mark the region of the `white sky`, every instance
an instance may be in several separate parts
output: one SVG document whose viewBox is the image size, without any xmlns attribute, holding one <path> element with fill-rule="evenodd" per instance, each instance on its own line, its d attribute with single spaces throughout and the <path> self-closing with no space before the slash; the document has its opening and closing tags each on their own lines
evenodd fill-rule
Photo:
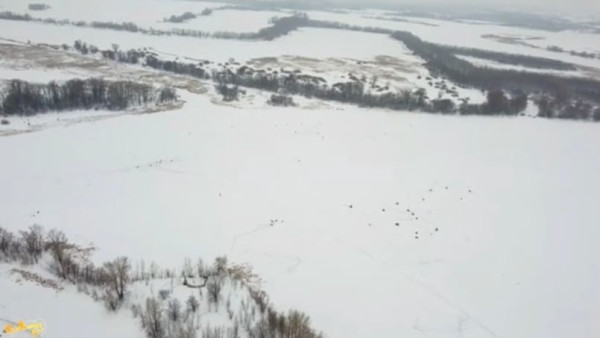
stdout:
<svg viewBox="0 0 600 338">
<path fill-rule="evenodd" d="M 376 0 L 372 1 L 368 0 L 327 0 L 327 2 L 332 2 L 362 4 L 366 7 L 373 3 L 405 4 L 426 5 L 443 5 L 450 7 L 457 5 L 467 5 L 477 7 L 492 7 L 505 10 L 527 10 L 537 12 L 551 11 L 558 15 L 562 12 L 586 14 L 592 16 L 600 16 L 600 0 L 446 0 Z M 287 0 L 298 2 L 306 1 L 319 3 L 319 0 Z"/>
</svg>

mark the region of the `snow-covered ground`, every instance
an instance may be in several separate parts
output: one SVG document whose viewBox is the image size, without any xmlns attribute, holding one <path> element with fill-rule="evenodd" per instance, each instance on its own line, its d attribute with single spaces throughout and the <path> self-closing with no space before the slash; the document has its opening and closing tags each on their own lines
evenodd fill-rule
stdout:
<svg viewBox="0 0 600 338">
<path fill-rule="evenodd" d="M 216 32 L 220 31 L 235 32 L 247 32 L 245 33 L 256 32 L 270 25 L 270 19 L 276 17 L 281 17 L 289 14 L 272 11 L 256 11 L 228 9 L 215 11 L 210 16 L 200 16 L 187 22 L 181 23 L 172 23 L 164 22 L 157 25 L 153 25 L 154 28 L 169 30 L 173 28 L 198 30 L 208 32 Z"/>
<path fill-rule="evenodd" d="M 123 112 L 107 111 L 87 111 L 53 112 L 31 116 L 12 116 L 0 118 L 7 124 L 0 124 L 0 136 L 17 134 L 29 132 L 33 132 L 46 129 L 53 127 L 67 127 L 78 123 L 91 122 L 103 119 L 117 116 L 123 114 Z"/>
<path fill-rule="evenodd" d="M 37 83 L 46 83 L 52 81 L 56 81 L 67 80 L 77 78 L 84 78 L 89 77 L 93 74 L 82 72 L 78 74 L 58 70 L 54 69 L 50 70 L 48 69 L 44 70 L 34 69 L 23 69 L 5 68 L 0 66 L 0 80 L 8 80 L 17 79 Z"/>
<path fill-rule="evenodd" d="M 77 292 L 76 287 L 66 284 L 61 284 L 62 290 L 58 290 L 27 279 L 15 270 L 35 273 L 58 284 L 45 270 L 38 267 L 33 269 L 10 265 L 0 262 L 0 327 L 4 330 L 6 325 L 17 325 L 18 321 L 23 321 L 25 325 L 41 323 L 44 331 L 41 337 L 88 337 L 92 335 L 98 337 L 116 337 L 143 338 L 144 335 L 129 312 L 123 312 L 118 315 L 109 313 L 99 304 L 87 296 Z M 2 336 L 15 337 L 31 337 L 31 332 L 23 332 L 8 334 L 3 332 Z"/>
<path fill-rule="evenodd" d="M 86 1 L 72 0 L 42 0 L 35 2 L 16 0 L 0 0 L 0 11 L 12 11 L 16 13 L 25 13 L 37 18 L 50 18 L 58 20 L 67 19 L 71 21 L 81 21 L 132 22 L 142 27 L 157 27 L 163 19 L 175 15 L 180 15 L 186 12 L 199 13 L 208 8 L 217 8 L 225 5 L 214 2 L 188 1 L 150 0 L 90 0 Z M 49 9 L 40 11 L 30 10 L 27 6 L 31 3 L 43 3 L 49 5 Z"/>
<path fill-rule="evenodd" d="M 600 42 L 600 35 L 572 31 L 554 32 L 487 24 L 478 24 L 431 19 L 403 17 L 389 17 L 408 21 L 393 21 L 386 19 L 377 19 L 373 16 L 355 12 L 349 13 L 336 13 L 317 11 L 307 11 L 308 16 L 313 19 L 340 22 L 352 25 L 366 27 L 377 27 L 396 30 L 408 31 L 418 36 L 425 41 L 455 46 L 490 50 L 499 52 L 519 54 L 557 59 L 576 64 L 600 68 L 600 59 L 588 59 L 571 55 L 552 52 L 544 49 L 549 46 L 558 46 L 568 50 L 592 52 L 598 52 L 598 46 Z M 516 36 L 532 38 L 526 41 L 538 48 L 534 48 L 526 46 L 503 43 L 484 37 L 489 35 Z"/>
<path fill-rule="evenodd" d="M 63 230 L 73 242 L 98 248 L 93 258 L 98 264 L 119 255 L 179 268 L 186 257 L 208 261 L 225 254 L 233 262 L 251 264 L 278 310 L 293 308 L 306 312 L 327 337 L 424 337 L 597 338 L 600 334 L 600 253 L 597 202 L 600 198 L 599 124 L 536 119 L 531 101 L 525 117 L 503 118 L 445 116 L 367 109 L 297 97 L 297 108 L 265 107 L 270 93 L 249 89 L 238 102 L 223 104 L 210 83 L 135 66 L 129 66 L 36 46 L 1 42 L 0 81 L 15 78 L 38 82 L 94 76 L 176 86 L 186 104 L 181 108 L 157 114 L 125 114 L 121 112 L 76 112 L 7 118 L 10 124 L 0 126 L 0 226 L 16 232 L 34 224 Z M 393 83 L 394 89 L 422 87 L 435 99 L 438 91 L 428 84 L 429 73 L 403 44 L 381 34 L 305 28 L 269 42 L 185 38 L 0 20 L 0 38 L 35 43 L 70 44 L 79 39 L 106 49 L 117 43 L 121 49 L 149 48 L 171 58 L 225 62 L 232 58 L 255 66 L 300 68 L 302 72 L 325 77 L 329 82 L 346 80 L 349 72 Z M 101 305 L 70 287 L 59 292 L 24 281 L 4 263 L 0 264 L 0 325 L 20 320 L 42 320 L 48 337 L 112 336 L 139 337 L 144 335 L 130 314 L 108 315 Z M 363 17 L 384 16 L 384 12 L 309 12 L 311 18 L 412 31 L 427 41 L 555 58 L 600 68 L 597 61 L 484 39 L 485 34 L 540 35 L 545 39 L 531 42 L 557 44 L 570 36 L 498 26 L 412 19 L 419 22 L 394 22 Z M 187 1 L 110 1 L 97 8 L 85 1 L 53 0 L 49 11 L 30 12 L 33 16 L 135 23 L 159 28 L 162 18 L 222 4 Z M 210 29 L 241 31 L 259 28 L 273 12 L 247 12 L 256 19 L 242 23 L 216 20 L 236 11 L 219 11 L 183 24 Z M 131 297 L 140 299 L 170 285 L 170 280 L 135 283 Z M 22 1 L 0 0 L 0 9 L 29 13 Z M 485 94 L 473 89 L 457 88 L 459 94 L 481 103 Z M 597 40 L 584 36 L 572 41 L 577 50 L 589 48 Z M 221 311 L 204 319 L 218 324 L 226 314 Z M 190 290 L 180 288 L 174 293 L 183 300 Z"/>
<path fill-rule="evenodd" d="M 0 224 L 14 231 L 35 223 L 64 230 L 76 243 L 95 243 L 98 261 L 122 254 L 175 267 L 186 257 L 210 258 L 225 254 L 234 262 L 249 262 L 264 281 L 264 288 L 280 308 L 294 307 L 309 313 L 316 327 L 331 337 L 401 336 L 528 337 L 595 337 L 600 330 L 594 315 L 600 310 L 598 255 L 595 201 L 600 198 L 600 159 L 593 145 L 600 141 L 597 124 L 520 118 L 447 117 L 342 107 L 336 110 L 242 109 L 211 104 L 207 97 L 185 94 L 186 105 L 182 110 L 161 114 L 127 116 L 0 139 L 0 156 L 8 165 L 0 168 Z"/>
<path fill-rule="evenodd" d="M 385 35 L 337 30 L 309 28 L 304 28 L 274 41 L 242 41 L 236 40 L 202 39 L 190 37 L 170 36 L 154 36 L 118 31 L 43 24 L 0 20 L 0 37 L 12 39 L 24 42 L 58 44 L 66 43 L 71 45 L 76 39 L 105 49 L 110 49 L 113 43 L 118 45 L 123 49 L 141 48 L 148 47 L 160 52 L 166 52 L 180 56 L 223 62 L 233 58 L 239 61 L 245 61 L 253 58 L 285 55 L 302 56 L 319 58 L 336 57 L 371 58 L 378 55 L 402 55 L 406 50 L 403 44 Z"/>
</svg>

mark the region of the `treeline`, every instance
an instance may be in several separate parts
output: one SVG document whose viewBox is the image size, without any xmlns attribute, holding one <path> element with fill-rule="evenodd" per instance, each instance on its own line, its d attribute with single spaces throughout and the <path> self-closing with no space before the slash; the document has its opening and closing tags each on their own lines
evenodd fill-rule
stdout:
<svg viewBox="0 0 600 338">
<path fill-rule="evenodd" d="M 268 103 L 276 105 L 293 105 L 293 101 L 286 95 L 280 93 L 294 94 L 307 97 L 353 104 L 364 107 L 383 108 L 396 110 L 421 111 L 432 113 L 455 114 L 504 115 L 517 115 L 521 113 L 527 108 L 528 100 L 528 95 L 522 92 L 509 94 L 500 90 L 490 91 L 487 101 L 481 104 L 469 104 L 465 102 L 459 106 L 451 99 L 430 99 L 425 89 L 403 90 L 399 92 L 386 92 L 379 94 L 373 92 L 375 84 L 363 79 L 355 78 L 350 81 L 336 83 L 330 86 L 321 78 L 292 72 L 284 72 L 270 73 L 255 70 L 243 65 L 234 71 L 228 69 L 212 71 L 211 79 L 218 83 L 217 89 L 224 97 L 228 101 L 237 99 L 237 86 L 254 88 L 279 93 L 272 96 Z"/>
<path fill-rule="evenodd" d="M 295 14 L 289 17 L 273 18 L 271 21 L 271 26 L 266 27 L 256 32 L 245 33 L 229 32 L 208 32 L 190 29 L 173 28 L 170 30 L 162 30 L 151 28 L 143 28 L 131 22 L 108 22 L 94 21 L 90 23 L 83 21 L 58 20 L 51 18 L 42 19 L 33 17 L 27 14 L 23 15 L 11 12 L 0 12 L 0 19 L 22 21 L 30 21 L 49 24 L 64 25 L 102 29 L 106 29 L 151 35 L 166 36 L 172 35 L 199 38 L 231 39 L 242 40 L 271 40 L 283 36 L 300 27 L 307 25 L 308 17 L 304 14 Z M 180 17 L 173 16 L 173 20 L 180 20 Z"/>
<path fill-rule="evenodd" d="M 185 13 L 178 15 L 173 15 L 163 20 L 164 22 L 177 23 L 181 23 L 186 22 L 190 20 L 195 19 L 199 16 L 191 12 L 185 12 Z M 214 9 L 206 8 L 198 15 L 202 16 L 208 16 L 212 14 Z"/>
<path fill-rule="evenodd" d="M 186 12 L 180 15 L 173 15 L 168 18 L 163 19 L 164 22 L 177 23 L 181 23 L 197 18 L 197 17 L 194 13 L 188 12 Z"/>
<path fill-rule="evenodd" d="M 572 64 L 561 61 L 546 58 L 497 52 L 470 48 L 458 47 L 441 45 L 420 41 L 436 47 L 440 50 L 452 55 L 458 54 L 476 57 L 504 63 L 540 69 L 567 70 L 576 70 L 576 67 Z M 315 20 L 308 20 L 307 26 L 311 27 L 320 28 L 338 29 L 383 34 L 387 34 L 391 36 L 397 35 L 396 39 L 403 41 L 407 35 L 411 35 L 419 39 L 411 33 L 375 27 L 359 26 L 336 22 Z"/>
<path fill-rule="evenodd" d="M 469 56 L 495 61 L 502 63 L 514 65 L 518 65 L 530 68 L 539 69 L 547 69 L 565 71 L 573 71 L 578 69 L 575 65 L 565 62 L 557 60 L 545 58 L 514 54 L 509 54 L 490 51 L 477 49 L 457 47 L 445 47 L 454 54 Z"/>
<path fill-rule="evenodd" d="M 213 14 L 214 10 L 210 8 L 206 8 L 199 14 L 202 16 L 209 16 Z"/>
<path fill-rule="evenodd" d="M 105 288 L 103 294 L 110 298 L 114 297 L 116 301 L 122 301 L 130 279 L 130 265 L 127 258 L 120 257 L 101 266 L 97 266 L 90 262 L 82 262 L 77 258 L 88 251 L 69 242 L 63 232 L 55 230 L 45 233 L 42 227 L 36 224 L 25 231 L 15 234 L 0 227 L 0 262 L 18 262 L 25 265 L 37 264 L 44 254 L 48 254 L 52 260 L 50 266 L 51 272 L 60 278 L 75 284 L 82 283 Z"/>
<path fill-rule="evenodd" d="M 28 115 L 50 111 L 60 111 L 82 109 L 86 110 L 95 109 L 122 110 L 129 108 L 151 104 L 157 104 L 175 101 L 177 98 L 174 89 L 167 87 L 156 89 L 152 86 L 128 81 L 108 81 L 97 78 L 93 78 L 84 80 L 78 79 L 69 80 L 63 83 L 51 82 L 47 84 L 33 84 L 19 80 L 12 80 L 8 86 L 0 95 L 0 113 L 6 115 Z"/>
<path fill-rule="evenodd" d="M 286 35 L 292 31 L 293 31 L 308 24 L 309 20 L 307 15 L 302 13 L 297 13 L 291 16 L 271 19 L 271 26 L 262 29 L 258 31 L 255 36 L 256 39 L 267 40 L 269 41 L 282 36 Z"/>
<path fill-rule="evenodd" d="M 37 20 L 32 17 L 28 14 L 19 14 L 8 11 L 4 11 L 6 12 L 0 12 L 0 19 L 6 20 L 23 21 L 28 21 Z"/>
<path fill-rule="evenodd" d="M 29 10 L 40 11 L 46 10 L 52 8 L 48 5 L 43 3 L 32 3 L 28 5 L 28 8 Z"/>
<path fill-rule="evenodd" d="M 41 261 L 44 256 L 49 258 L 49 272 L 61 280 L 76 285 L 77 290 L 104 304 L 108 311 L 118 311 L 127 301 L 134 317 L 139 320 L 141 327 L 148 338 L 195 338 L 201 330 L 201 337 L 212 338 L 237 337 L 246 336 L 260 338 L 292 337 L 297 338 L 319 338 L 323 336 L 310 325 L 310 318 L 300 311 L 278 312 L 270 302 L 266 293 L 250 285 L 250 279 L 255 276 L 249 267 L 229 264 L 226 257 L 217 257 L 212 265 L 206 265 L 200 258 L 195 266 L 187 258 L 179 275 L 175 269 L 162 269 L 153 262 L 147 271 L 143 260 L 134 272 L 129 258 L 121 256 L 97 266 L 89 260 L 88 256 L 93 248 L 82 248 L 68 240 L 67 236 L 61 231 L 53 229 L 46 233 L 41 226 L 35 225 L 16 234 L 0 227 L 0 262 L 33 265 Z M 206 326 L 202 329 L 199 323 L 201 301 L 203 297 L 208 301 L 209 311 L 211 307 L 218 309 L 227 297 L 225 308 L 234 327 Z M 135 282 L 144 282 L 146 286 L 153 279 L 171 278 L 171 290 L 165 289 L 154 291 L 141 303 L 130 297 L 130 290 Z M 235 290 L 240 286 L 250 294 L 248 302 L 242 302 L 240 308 L 235 310 L 230 306 L 231 296 L 223 296 L 223 286 L 226 281 L 236 285 Z M 32 278 L 42 285 L 60 290 L 62 286 L 54 281 L 20 269 L 12 269 L 13 272 L 21 273 L 24 278 Z M 174 280 L 182 287 L 199 290 L 192 293 L 183 304 L 172 292 Z M 203 280 L 203 284 L 193 285 L 193 280 Z"/>
<path fill-rule="evenodd" d="M 468 62 L 455 56 L 452 48 L 425 42 L 411 33 L 403 32 L 395 32 L 392 37 L 402 42 L 416 54 L 426 61 L 426 65 L 432 74 L 446 77 L 455 82 L 464 85 L 484 90 L 493 90 L 499 88 L 511 91 L 522 91 L 528 93 L 546 93 L 558 97 L 571 97 L 575 99 L 586 99 L 600 104 L 600 82 L 595 80 L 582 78 L 557 76 L 549 74 L 534 73 L 521 71 L 496 69 L 477 67 Z"/>
<path fill-rule="evenodd" d="M 600 82 L 596 80 L 511 70 L 505 70 L 477 67 L 469 62 L 456 57 L 456 54 L 464 54 L 506 63 L 521 65 L 529 67 L 563 70 L 572 70 L 577 68 L 571 64 L 549 59 L 472 49 L 460 48 L 440 45 L 423 41 L 412 33 L 369 27 L 356 26 L 334 22 L 309 20 L 308 25 L 314 27 L 341 29 L 388 34 L 402 42 L 417 55 L 426 61 L 426 66 L 433 75 L 445 77 L 459 84 L 487 91 L 495 91 L 499 89 L 508 92 L 541 95 L 546 99 L 539 108 L 539 116 L 591 120 L 598 121 L 596 113 L 597 107 L 600 103 Z M 486 104 L 480 105 L 470 105 L 465 103 L 459 109 L 459 113 L 476 114 L 486 114 L 490 112 Z M 434 106 L 442 105 L 445 109 L 451 104 L 447 101 L 438 101 Z M 544 102 L 549 102 L 550 109 L 543 107 Z"/>
<path fill-rule="evenodd" d="M 573 50 L 568 51 L 558 46 L 552 45 L 545 48 L 549 51 L 560 53 L 567 53 L 571 55 L 585 58 L 592 59 L 596 58 L 600 59 L 600 53 L 587 52 L 583 51 L 580 52 Z"/>
<path fill-rule="evenodd" d="M 539 110 L 538 116 L 548 118 L 572 119 L 575 120 L 590 120 L 600 122 L 600 108 L 582 100 L 565 100 L 547 95 L 543 95 L 536 100 Z"/>
<path fill-rule="evenodd" d="M 321 28 L 336 29 L 345 30 L 366 32 L 370 33 L 385 34 L 391 35 L 396 31 L 394 30 L 377 27 L 363 26 L 352 25 L 344 23 L 329 21 L 315 20 L 309 19 L 307 23 L 307 27 Z"/>
</svg>

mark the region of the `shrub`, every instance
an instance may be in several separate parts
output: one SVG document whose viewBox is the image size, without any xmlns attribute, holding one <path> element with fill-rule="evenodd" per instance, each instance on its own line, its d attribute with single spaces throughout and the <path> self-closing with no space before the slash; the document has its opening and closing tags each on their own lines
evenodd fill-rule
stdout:
<svg viewBox="0 0 600 338">
<path fill-rule="evenodd" d="M 267 103 L 274 106 L 282 106 L 286 107 L 289 106 L 293 106 L 297 105 L 294 102 L 292 97 L 286 95 L 278 94 L 272 94 L 268 102 Z"/>
<path fill-rule="evenodd" d="M 168 314 L 168 318 L 172 321 L 178 321 L 181 317 L 181 305 L 178 299 L 174 298 L 175 299 L 171 299 L 168 303 L 168 308 L 167 312 Z"/>
<path fill-rule="evenodd" d="M 237 85 L 232 85 L 224 83 L 221 83 L 215 86 L 215 87 L 218 93 L 222 95 L 225 102 L 230 102 L 236 100 L 238 100 L 239 94 L 239 89 Z"/>
<path fill-rule="evenodd" d="M 159 290 L 159 295 L 160 299 L 164 301 L 165 300 L 170 297 L 170 291 L 165 289 L 161 289 L 163 290 Z"/>
<path fill-rule="evenodd" d="M 62 84 L 51 82 L 47 84 L 32 84 L 18 80 L 13 80 L 5 91 L 0 96 L 4 98 L 0 103 L 5 114 L 11 115 L 32 114 L 54 110 L 59 111 L 77 109 L 98 109 L 121 110 L 133 106 L 139 106 L 150 103 L 159 103 L 176 100 L 175 90 L 168 88 L 162 88 L 156 91 L 152 86 L 128 81 L 107 81 L 102 79 L 93 78 L 85 80 L 77 79 L 69 80 Z"/>
<path fill-rule="evenodd" d="M 28 231 L 22 231 L 21 234 L 22 239 L 25 245 L 25 250 L 29 255 L 32 263 L 37 263 L 42 253 L 44 248 L 43 233 L 41 226 L 37 225 L 32 225 Z"/>
<path fill-rule="evenodd" d="M 194 313 L 198 310 L 200 305 L 197 299 L 192 295 L 191 295 L 186 302 L 188 310 L 189 311 L 193 313 Z"/>
<path fill-rule="evenodd" d="M 227 270 L 228 260 L 226 256 L 220 256 L 215 258 L 214 267 L 214 269 L 217 275 L 221 275 L 225 273 Z"/>
<path fill-rule="evenodd" d="M 108 288 L 104 290 L 104 295 L 103 293 L 102 299 L 106 307 L 109 311 L 115 311 L 119 308 L 120 304 L 119 298 L 113 290 Z"/>
<path fill-rule="evenodd" d="M 148 338 L 161 338 L 165 337 L 165 325 L 163 321 L 163 312 L 160 306 L 159 301 L 154 298 L 147 298 L 144 310 L 141 315 L 142 326 L 144 329 Z"/>
<path fill-rule="evenodd" d="M 219 278 L 212 277 L 210 281 L 207 284 L 208 297 L 210 303 L 214 303 L 218 306 L 219 301 L 220 299 L 220 295 L 222 287 L 222 283 Z"/>
<path fill-rule="evenodd" d="M 49 5 L 41 3 L 34 3 L 28 5 L 29 10 L 40 11 L 49 9 L 50 7 Z"/>
<path fill-rule="evenodd" d="M 171 17 L 164 19 L 165 22 L 178 23 L 182 23 L 188 21 L 197 17 L 196 15 L 190 12 L 186 12 L 180 15 L 172 15 Z"/>
<path fill-rule="evenodd" d="M 437 100 L 432 100 L 432 106 L 433 112 L 438 112 L 446 114 L 451 113 L 455 110 L 455 104 L 452 100 L 448 99 L 435 99 Z"/>
</svg>

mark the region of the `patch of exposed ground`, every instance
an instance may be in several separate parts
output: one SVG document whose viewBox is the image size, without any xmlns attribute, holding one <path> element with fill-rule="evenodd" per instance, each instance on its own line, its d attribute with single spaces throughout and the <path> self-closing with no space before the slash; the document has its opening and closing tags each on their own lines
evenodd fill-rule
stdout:
<svg viewBox="0 0 600 338">
<path fill-rule="evenodd" d="M 370 60 L 359 60 L 347 58 L 335 58 L 319 59 L 295 56 L 283 56 L 278 58 L 272 57 L 259 58 L 248 61 L 248 65 L 260 70 L 290 72 L 315 76 L 326 78 L 329 85 L 339 82 L 346 81 L 351 78 L 364 78 L 369 82 L 375 79 L 382 82 L 389 82 L 391 88 L 402 89 L 411 87 L 408 77 L 417 74 L 422 67 L 420 63 L 413 59 L 401 58 L 389 56 L 378 56 Z"/>
<path fill-rule="evenodd" d="M 0 64 L 4 67 L 13 69 L 58 70 L 65 73 L 71 73 L 78 76 L 85 75 L 89 77 L 99 76 L 116 80 L 133 80 L 139 82 L 157 85 L 166 85 L 200 94 L 206 93 L 206 86 L 202 81 L 189 77 L 136 66 L 123 64 L 107 60 L 84 56 L 62 50 L 60 46 L 20 44 L 7 42 L 9 43 L 0 43 Z"/>
</svg>

